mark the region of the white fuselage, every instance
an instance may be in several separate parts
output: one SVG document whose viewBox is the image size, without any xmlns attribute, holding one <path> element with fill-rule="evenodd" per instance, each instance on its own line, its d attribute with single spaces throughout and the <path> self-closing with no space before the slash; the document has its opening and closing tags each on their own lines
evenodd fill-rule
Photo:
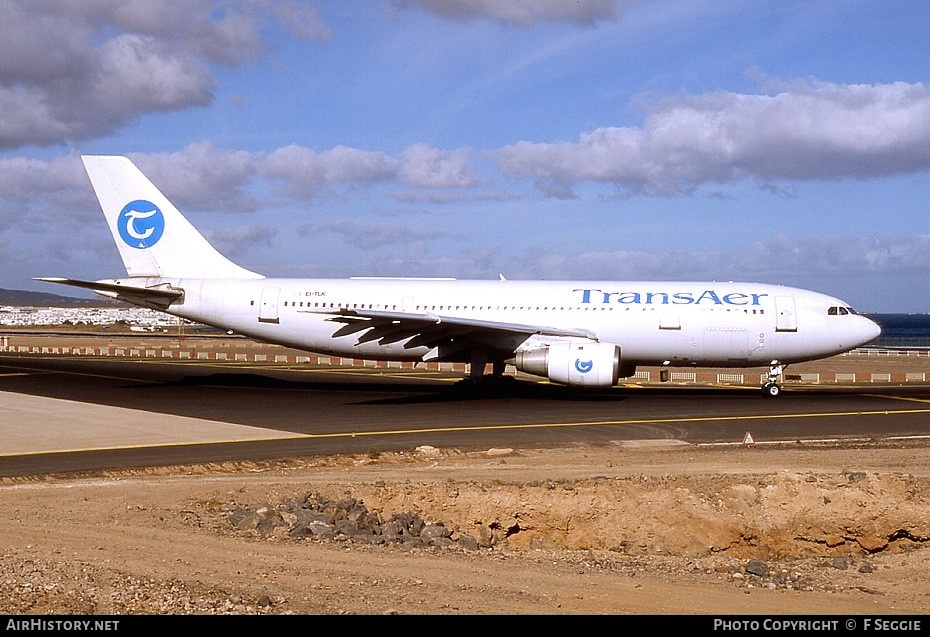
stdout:
<svg viewBox="0 0 930 637">
<path fill-rule="evenodd" d="M 393 342 L 359 339 L 360 331 L 338 334 L 344 324 L 334 320 L 333 312 L 340 310 L 377 311 L 431 316 L 440 324 L 446 318 L 558 328 L 588 332 L 592 341 L 619 345 L 623 362 L 634 365 L 713 366 L 741 367 L 767 365 L 775 359 L 784 364 L 827 357 L 853 349 L 877 337 L 880 329 L 870 320 L 851 311 L 842 300 L 798 288 L 756 283 L 714 282 L 494 281 L 379 279 L 266 279 L 162 279 L 132 280 L 133 286 L 168 282 L 184 291 L 183 303 L 173 304 L 166 312 L 269 342 L 319 353 L 380 360 L 460 360 L 456 351 L 417 344 L 409 338 Z M 509 333 L 499 333 L 486 344 L 492 351 L 510 353 L 572 337 Z"/>
</svg>

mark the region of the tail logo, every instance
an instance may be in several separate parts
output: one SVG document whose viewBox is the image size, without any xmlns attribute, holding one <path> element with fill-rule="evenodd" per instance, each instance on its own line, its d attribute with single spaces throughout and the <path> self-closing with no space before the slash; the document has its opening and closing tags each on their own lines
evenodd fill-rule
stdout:
<svg viewBox="0 0 930 637">
<path fill-rule="evenodd" d="M 134 248 L 145 249 L 153 246 L 162 236 L 165 224 L 163 215 L 159 208 L 151 202 L 144 200 L 136 200 L 127 204 L 121 211 L 117 220 L 118 229 L 120 236 L 126 244 Z"/>
<path fill-rule="evenodd" d="M 584 374 L 590 372 L 593 368 L 593 360 L 585 361 L 581 361 L 580 359 L 576 359 L 574 365 L 577 371 Z"/>
</svg>

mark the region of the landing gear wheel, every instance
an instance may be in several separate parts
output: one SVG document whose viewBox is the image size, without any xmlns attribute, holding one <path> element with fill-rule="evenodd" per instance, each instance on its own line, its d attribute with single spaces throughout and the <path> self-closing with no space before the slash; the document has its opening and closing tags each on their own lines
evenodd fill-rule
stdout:
<svg viewBox="0 0 930 637">
<path fill-rule="evenodd" d="M 764 396 L 769 397 L 776 397 L 780 395 L 781 389 L 779 385 L 775 383 L 766 383 L 762 388 Z"/>
</svg>

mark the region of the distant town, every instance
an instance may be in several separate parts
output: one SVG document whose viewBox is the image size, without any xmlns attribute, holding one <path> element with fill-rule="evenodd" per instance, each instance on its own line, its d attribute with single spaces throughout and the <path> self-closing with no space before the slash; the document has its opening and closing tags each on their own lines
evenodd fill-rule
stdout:
<svg viewBox="0 0 930 637">
<path fill-rule="evenodd" d="M 177 328 L 179 319 L 155 311 L 142 308 L 56 307 L 0 306 L 0 326 L 11 327 L 72 325 L 73 326 L 102 326 L 123 325 L 134 331 L 160 331 Z"/>
</svg>

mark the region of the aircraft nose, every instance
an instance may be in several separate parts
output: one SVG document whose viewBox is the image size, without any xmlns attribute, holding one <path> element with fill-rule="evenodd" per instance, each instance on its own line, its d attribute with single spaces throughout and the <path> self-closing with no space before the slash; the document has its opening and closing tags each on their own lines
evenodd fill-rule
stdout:
<svg viewBox="0 0 930 637">
<path fill-rule="evenodd" d="M 861 337 L 861 344 L 865 344 L 877 338 L 881 335 L 881 327 L 874 321 L 861 315 L 862 320 Z"/>
</svg>

